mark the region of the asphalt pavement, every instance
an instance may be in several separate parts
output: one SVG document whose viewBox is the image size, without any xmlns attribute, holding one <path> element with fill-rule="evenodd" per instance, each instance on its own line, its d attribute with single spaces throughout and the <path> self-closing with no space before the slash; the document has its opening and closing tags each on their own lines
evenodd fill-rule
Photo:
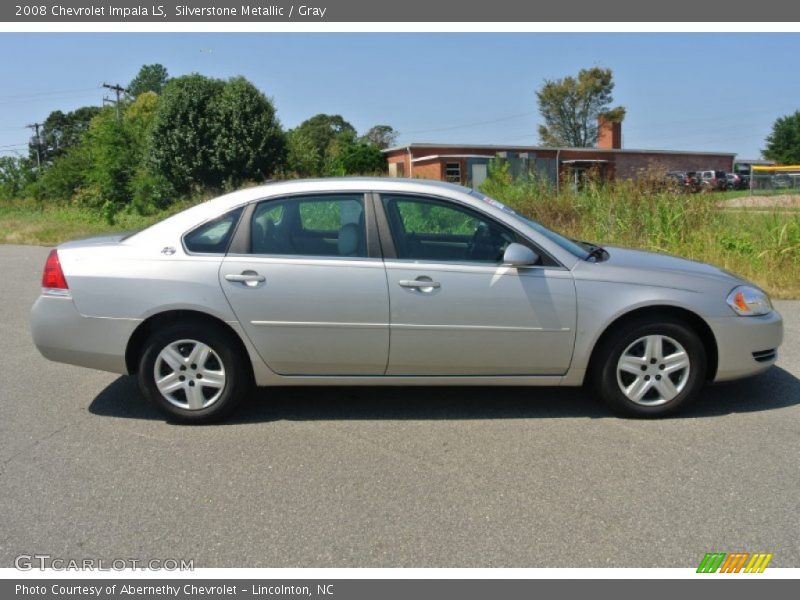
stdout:
<svg viewBox="0 0 800 600">
<path fill-rule="evenodd" d="M 800 302 L 775 302 L 787 325 L 778 364 L 762 376 L 709 387 L 698 402 L 679 417 L 652 422 L 614 418 L 584 390 L 533 388 L 289 388 L 259 391 L 225 424 L 189 427 L 169 424 L 143 401 L 132 378 L 46 362 L 29 339 L 29 309 L 36 297 L 47 248 L 0 245 L 0 566 L 12 566 L 16 555 L 40 553 L 66 558 L 193 559 L 195 567 L 695 567 L 706 552 L 772 552 L 772 566 L 800 567 Z"/>
</svg>

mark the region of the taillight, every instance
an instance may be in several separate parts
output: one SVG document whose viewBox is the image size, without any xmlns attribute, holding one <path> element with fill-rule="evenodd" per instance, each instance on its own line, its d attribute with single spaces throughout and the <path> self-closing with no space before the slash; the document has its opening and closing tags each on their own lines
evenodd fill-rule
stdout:
<svg viewBox="0 0 800 600">
<path fill-rule="evenodd" d="M 57 250 L 54 249 L 50 251 L 45 264 L 42 279 L 42 288 L 55 289 L 67 290 L 68 286 L 58 257 Z"/>
</svg>

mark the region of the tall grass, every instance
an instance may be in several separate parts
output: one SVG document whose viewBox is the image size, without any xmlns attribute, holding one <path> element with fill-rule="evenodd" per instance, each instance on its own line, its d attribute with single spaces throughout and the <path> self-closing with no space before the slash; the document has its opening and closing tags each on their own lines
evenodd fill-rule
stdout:
<svg viewBox="0 0 800 600">
<path fill-rule="evenodd" d="M 754 211 L 732 211 L 718 208 L 712 197 L 671 192 L 647 181 L 621 181 L 609 184 L 589 181 L 579 191 L 566 184 L 558 193 L 550 186 L 535 180 L 500 181 L 489 179 L 482 188 L 483 192 L 500 200 L 516 210 L 569 237 L 604 244 L 625 246 L 678 255 L 723 267 L 759 284 L 776 297 L 800 298 L 800 212 L 780 210 Z"/>
<path fill-rule="evenodd" d="M 146 227 L 199 201 L 183 202 L 171 206 L 169 210 L 150 215 L 144 216 L 129 208 L 115 213 L 110 217 L 98 209 L 79 205 L 75 203 L 25 199 L 23 200 L 0 200 L 0 243 L 14 244 L 55 245 L 66 240 L 108 233 L 140 229 Z"/>
</svg>

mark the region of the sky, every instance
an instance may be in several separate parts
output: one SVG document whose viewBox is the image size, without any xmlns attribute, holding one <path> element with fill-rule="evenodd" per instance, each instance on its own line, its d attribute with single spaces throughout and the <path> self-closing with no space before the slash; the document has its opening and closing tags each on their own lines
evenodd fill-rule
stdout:
<svg viewBox="0 0 800 600">
<path fill-rule="evenodd" d="M 539 118 L 535 93 L 545 80 L 559 78 L 593 66 L 611 68 L 615 77 L 614 104 L 628 108 L 622 134 L 624 148 L 736 152 L 740 158 L 758 158 L 775 118 L 800 110 L 800 83 L 795 58 L 800 55 L 800 34 L 762 34 L 490 33 L 151 33 L 0 33 L 0 155 L 23 152 L 31 133 L 24 125 L 45 119 L 52 109 L 69 110 L 103 101 L 102 82 L 127 84 L 143 64 L 162 63 L 173 77 L 193 72 L 220 78 L 243 75 L 274 100 L 283 127 L 291 128 L 317 113 L 341 114 L 362 133 L 374 124 L 389 124 L 400 132 L 399 143 L 421 142 L 537 145 Z"/>
</svg>

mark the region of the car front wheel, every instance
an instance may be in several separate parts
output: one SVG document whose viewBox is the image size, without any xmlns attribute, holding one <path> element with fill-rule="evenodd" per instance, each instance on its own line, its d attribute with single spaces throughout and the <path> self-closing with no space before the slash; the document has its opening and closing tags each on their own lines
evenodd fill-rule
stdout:
<svg viewBox="0 0 800 600">
<path fill-rule="evenodd" d="M 664 319 L 656 323 L 649 321 L 639 321 L 614 332 L 600 350 L 599 360 L 594 375 L 596 390 L 613 411 L 626 416 L 643 417 L 659 417 L 673 413 L 696 397 L 705 382 L 707 360 L 704 345 L 694 330 L 681 321 Z"/>
<path fill-rule="evenodd" d="M 219 420 L 230 413 L 246 394 L 249 387 L 249 377 L 232 336 L 220 328 L 203 323 L 173 325 L 150 336 L 141 357 L 138 373 L 139 384 L 144 394 L 152 404 L 175 420 L 188 423 L 201 423 Z"/>
</svg>

